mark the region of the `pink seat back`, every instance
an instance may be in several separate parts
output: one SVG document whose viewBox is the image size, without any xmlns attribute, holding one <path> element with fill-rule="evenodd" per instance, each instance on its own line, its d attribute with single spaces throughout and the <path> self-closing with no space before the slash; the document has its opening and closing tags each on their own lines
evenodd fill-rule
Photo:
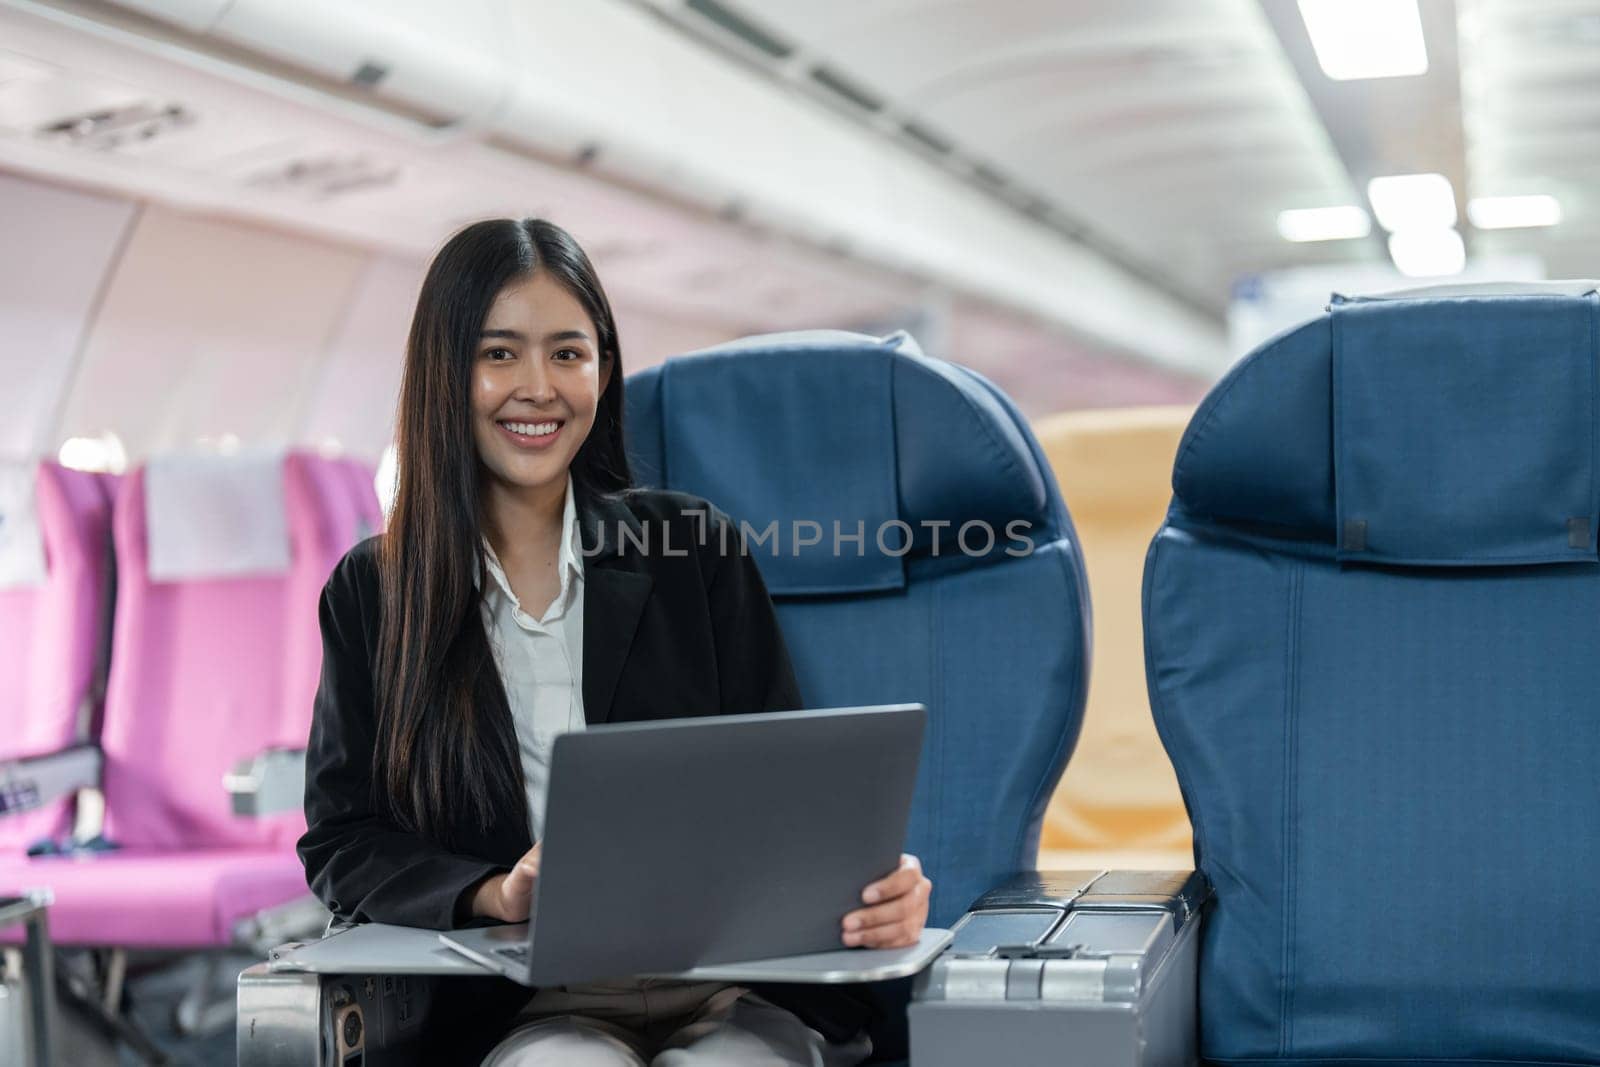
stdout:
<svg viewBox="0 0 1600 1067">
<path fill-rule="evenodd" d="M 92 475 L 100 486 L 108 503 L 113 505 L 119 492 L 124 478 L 122 474 L 107 472 L 102 472 Z M 109 533 L 109 513 L 107 529 Z"/>
<path fill-rule="evenodd" d="M 288 631 L 285 644 L 283 716 L 275 744 L 299 749 L 307 744 L 315 694 L 321 674 L 321 638 L 317 615 L 321 591 L 336 562 L 359 540 L 376 531 L 370 516 L 377 510 L 376 497 L 369 480 L 365 491 L 372 504 L 363 499 L 351 479 L 348 460 L 326 458 L 309 454 L 291 454 L 286 463 L 299 469 L 285 488 L 291 494 L 286 502 L 291 511 L 298 507 L 318 517 L 317 566 L 296 567 L 290 581 Z"/>
<path fill-rule="evenodd" d="M 45 548 L 48 576 L 42 585 L 0 590 L 0 758 L 48 752 L 91 739 L 93 703 L 110 586 L 109 573 L 110 502 L 98 476 L 43 462 L 36 473 L 35 489 L 38 517 Z M 69 830 L 73 805 L 65 799 L 24 814 L 0 820 L 0 852 L 13 852 L 45 836 L 60 836 Z"/>
<path fill-rule="evenodd" d="M 349 490 L 356 503 L 356 511 L 363 531 L 357 540 L 383 532 L 384 516 L 376 491 L 376 468 L 357 458 L 347 457 L 338 461 L 349 485 Z"/>
<path fill-rule="evenodd" d="M 304 745 L 305 729 L 289 730 L 285 708 L 305 682 L 288 674 L 317 670 L 303 650 L 319 640 L 314 595 L 349 542 L 332 516 L 316 458 L 292 453 L 283 463 L 284 497 L 292 563 L 286 573 L 263 577 L 233 577 L 154 582 L 148 578 L 144 470 L 126 476 L 113 521 L 119 564 L 119 590 L 102 740 L 106 756 L 107 834 L 123 846 L 173 849 L 260 845 L 290 846 L 305 826 L 299 812 L 263 818 L 236 817 L 222 784 L 223 776 L 238 762 L 274 745 Z"/>
</svg>

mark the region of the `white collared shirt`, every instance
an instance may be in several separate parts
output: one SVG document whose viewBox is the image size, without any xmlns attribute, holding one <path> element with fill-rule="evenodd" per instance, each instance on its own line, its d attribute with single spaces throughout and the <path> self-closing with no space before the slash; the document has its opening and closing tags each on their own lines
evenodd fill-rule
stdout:
<svg viewBox="0 0 1600 1067">
<path fill-rule="evenodd" d="M 527 793 L 532 840 L 538 841 L 543 833 L 551 754 L 555 738 L 561 733 L 585 728 L 582 690 L 584 576 L 573 486 L 569 475 L 562 523 L 558 594 L 537 620 L 524 612 L 488 540 L 483 545 L 490 582 L 482 597 L 484 624 L 512 714 Z"/>
</svg>

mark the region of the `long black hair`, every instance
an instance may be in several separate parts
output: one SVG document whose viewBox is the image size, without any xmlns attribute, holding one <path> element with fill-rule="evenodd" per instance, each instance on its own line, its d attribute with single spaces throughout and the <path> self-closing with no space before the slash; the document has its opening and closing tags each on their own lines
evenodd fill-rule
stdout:
<svg viewBox="0 0 1600 1067">
<path fill-rule="evenodd" d="M 579 497 L 624 491 L 630 484 L 623 429 L 623 368 L 615 323 L 607 297 L 585 252 L 565 230 L 543 219 L 496 219 L 473 223 L 453 236 L 436 254 L 421 287 L 407 345 L 396 423 L 398 490 L 378 555 L 383 610 L 374 685 L 378 730 L 373 762 L 374 789 L 399 824 L 450 846 L 463 817 L 486 829 L 495 810 L 519 792 L 520 773 L 514 727 L 480 614 L 480 584 L 486 579 L 482 555 L 481 464 L 473 436 L 471 387 L 480 331 L 494 300 L 507 285 L 545 271 L 583 305 L 596 330 L 598 354 L 606 381 L 591 430 L 569 468 Z"/>
</svg>

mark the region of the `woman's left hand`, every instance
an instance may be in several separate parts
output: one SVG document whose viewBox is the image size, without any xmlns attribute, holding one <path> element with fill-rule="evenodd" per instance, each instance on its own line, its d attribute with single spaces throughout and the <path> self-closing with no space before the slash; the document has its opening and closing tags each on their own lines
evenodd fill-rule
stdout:
<svg viewBox="0 0 1600 1067">
<path fill-rule="evenodd" d="M 862 901 L 870 906 L 848 913 L 842 920 L 842 941 L 849 947 L 887 948 L 910 947 L 918 942 L 927 919 L 932 882 L 923 875 L 919 859 L 911 855 L 902 855 L 899 868 L 891 875 L 867 886 L 862 893 Z"/>
</svg>

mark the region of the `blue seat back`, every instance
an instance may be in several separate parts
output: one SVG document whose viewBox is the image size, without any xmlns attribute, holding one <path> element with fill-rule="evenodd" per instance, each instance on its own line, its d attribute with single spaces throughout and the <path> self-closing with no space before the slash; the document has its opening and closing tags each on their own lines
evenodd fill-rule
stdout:
<svg viewBox="0 0 1600 1067">
<path fill-rule="evenodd" d="M 903 332 L 883 339 L 832 331 L 759 337 L 673 360 L 630 377 L 627 387 L 627 433 L 637 483 L 702 494 L 740 523 L 775 601 L 804 698 L 813 708 L 920 701 L 930 712 L 907 843 L 935 882 L 930 921 L 947 925 L 1003 876 L 1033 865 L 1043 811 L 1076 740 L 1086 693 L 1090 623 L 1086 581 L 1071 524 L 1053 477 L 1025 422 L 1005 396 L 972 371 L 921 355 Z"/>
<path fill-rule="evenodd" d="M 1174 464 L 1174 502 L 1147 558 L 1143 611 L 1152 708 L 1194 821 L 1197 861 L 1217 892 L 1204 935 L 1200 994 L 1202 1056 L 1223 1063 L 1600 1064 L 1600 926 L 1593 895 L 1600 878 L 1600 712 L 1600 563 L 1597 559 L 1597 297 L 1580 289 L 1512 295 L 1476 292 L 1335 303 L 1327 314 L 1258 348 L 1214 389 L 1191 421 Z"/>
</svg>

